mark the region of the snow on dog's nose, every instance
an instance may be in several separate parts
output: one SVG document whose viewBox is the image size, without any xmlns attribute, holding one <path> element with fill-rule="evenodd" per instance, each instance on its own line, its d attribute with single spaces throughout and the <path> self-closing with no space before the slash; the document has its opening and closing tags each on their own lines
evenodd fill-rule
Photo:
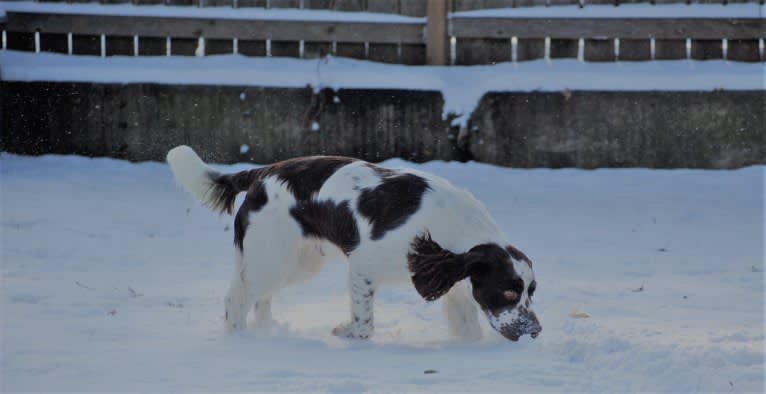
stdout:
<svg viewBox="0 0 766 394">
<path fill-rule="evenodd" d="M 542 327 L 534 312 L 522 306 L 504 309 L 497 311 L 484 311 L 487 317 L 491 326 L 502 335 L 512 341 L 517 341 L 523 335 L 530 334 L 531 338 L 536 338 L 542 330 Z"/>
</svg>

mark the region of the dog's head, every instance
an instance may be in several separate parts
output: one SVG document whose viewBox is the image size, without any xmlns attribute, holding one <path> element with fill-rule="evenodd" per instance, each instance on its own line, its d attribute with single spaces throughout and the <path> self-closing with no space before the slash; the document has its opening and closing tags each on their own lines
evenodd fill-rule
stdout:
<svg viewBox="0 0 766 394">
<path fill-rule="evenodd" d="M 534 339 L 542 329 L 537 317 L 531 308 L 531 298 L 535 291 L 536 285 L 531 261 L 519 250 L 511 246 L 502 247 L 493 243 L 477 245 L 465 253 L 457 254 L 443 248 L 431 238 L 429 234 L 424 234 L 413 241 L 408 258 L 408 265 L 415 288 L 422 297 L 429 301 L 435 300 L 447 293 L 455 283 L 466 278 L 470 278 L 473 296 L 494 329 L 510 340 L 517 341 L 521 335 L 530 334 Z"/>
</svg>

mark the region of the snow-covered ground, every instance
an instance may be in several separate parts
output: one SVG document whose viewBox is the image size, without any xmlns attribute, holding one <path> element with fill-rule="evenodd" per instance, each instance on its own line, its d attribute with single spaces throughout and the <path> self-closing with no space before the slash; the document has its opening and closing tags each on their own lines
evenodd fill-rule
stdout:
<svg viewBox="0 0 766 394">
<path fill-rule="evenodd" d="M 208 391 L 392 392 L 413 391 L 525 392 L 538 391 L 587 392 L 664 391 L 764 392 L 764 166 L 730 171 L 659 170 L 519 170 L 476 164 L 434 162 L 418 165 L 392 159 L 387 165 L 415 167 L 442 175 L 482 199 L 516 245 L 533 258 L 538 282 L 536 309 L 545 329 L 538 339 L 510 343 L 485 326 L 486 338 L 478 343 L 463 344 L 450 342 L 438 302 L 425 304 L 409 286 L 380 289 L 376 312 L 378 334 L 369 342 L 346 341 L 333 337 L 329 330 L 348 316 L 344 263 L 333 262 L 314 280 L 279 294 L 273 309 L 281 327 L 272 337 L 260 337 L 251 332 L 226 334 L 222 324 L 222 302 L 233 260 L 231 217 L 219 217 L 200 206 L 174 184 L 166 165 L 68 156 L 23 157 L 4 153 L 0 155 L 2 260 L 2 391 L 146 391 L 169 392 Z M 217 166 L 232 171 L 246 165 Z"/>
</svg>

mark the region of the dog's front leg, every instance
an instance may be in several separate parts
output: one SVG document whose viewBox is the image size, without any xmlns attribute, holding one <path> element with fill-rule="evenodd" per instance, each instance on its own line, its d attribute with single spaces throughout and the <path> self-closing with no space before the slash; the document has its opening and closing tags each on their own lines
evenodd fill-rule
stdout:
<svg viewBox="0 0 766 394">
<path fill-rule="evenodd" d="M 349 289 L 351 301 L 351 321 L 341 325 L 333 329 L 333 334 L 340 337 L 360 339 L 366 339 L 372 336 L 374 331 L 373 318 L 373 305 L 375 290 L 375 285 L 370 278 L 362 274 L 353 272 L 353 269 L 349 274 Z"/>
</svg>

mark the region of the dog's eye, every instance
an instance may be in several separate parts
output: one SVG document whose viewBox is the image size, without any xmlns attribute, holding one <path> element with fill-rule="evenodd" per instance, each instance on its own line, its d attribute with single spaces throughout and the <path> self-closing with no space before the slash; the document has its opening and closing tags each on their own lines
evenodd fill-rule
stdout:
<svg viewBox="0 0 766 394">
<path fill-rule="evenodd" d="M 531 297 L 535 291 L 536 289 L 536 281 L 533 281 L 530 285 L 528 289 L 528 295 Z"/>
<path fill-rule="evenodd" d="M 516 292 L 511 290 L 506 290 L 508 291 L 504 291 L 503 294 L 507 301 L 512 302 L 513 302 L 517 301 L 519 297 L 519 293 Z"/>
</svg>

